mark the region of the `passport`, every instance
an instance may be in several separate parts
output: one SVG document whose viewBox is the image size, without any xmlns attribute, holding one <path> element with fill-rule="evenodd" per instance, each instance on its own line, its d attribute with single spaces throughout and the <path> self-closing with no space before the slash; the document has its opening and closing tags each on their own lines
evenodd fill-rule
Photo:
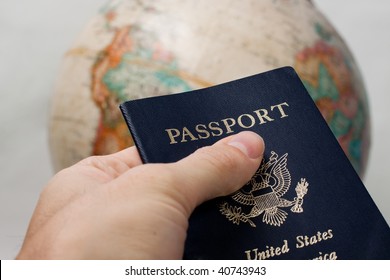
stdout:
<svg viewBox="0 0 390 280">
<path fill-rule="evenodd" d="M 208 201 L 197 207 L 190 218 L 183 259 L 242 259 L 253 260 L 276 259 L 390 259 L 390 231 L 389 227 L 293 68 L 284 67 L 207 88 L 187 92 L 128 101 L 121 104 L 120 108 L 142 159 L 144 163 L 164 163 L 175 162 L 204 146 L 211 145 L 222 138 L 246 130 L 254 131 L 263 137 L 266 145 L 263 161 L 250 181 L 235 193 Z"/>
</svg>

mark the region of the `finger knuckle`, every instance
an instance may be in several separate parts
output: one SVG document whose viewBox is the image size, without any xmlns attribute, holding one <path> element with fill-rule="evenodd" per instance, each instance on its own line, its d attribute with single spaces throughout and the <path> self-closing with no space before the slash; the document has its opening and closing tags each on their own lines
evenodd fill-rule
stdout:
<svg viewBox="0 0 390 280">
<path fill-rule="evenodd" d="M 81 161 L 79 164 L 82 165 L 92 168 L 101 172 L 111 177 L 112 178 L 116 178 L 121 172 L 120 168 L 118 166 L 120 165 L 116 159 L 115 157 L 105 156 L 91 156 Z"/>
<path fill-rule="evenodd" d="M 237 160 L 238 154 L 234 151 L 229 151 L 225 148 L 221 147 L 215 148 L 205 147 L 198 150 L 198 151 L 202 156 L 207 163 L 212 167 L 213 171 L 222 174 L 226 174 L 226 172 L 231 172 L 238 168 L 238 158 Z"/>
</svg>

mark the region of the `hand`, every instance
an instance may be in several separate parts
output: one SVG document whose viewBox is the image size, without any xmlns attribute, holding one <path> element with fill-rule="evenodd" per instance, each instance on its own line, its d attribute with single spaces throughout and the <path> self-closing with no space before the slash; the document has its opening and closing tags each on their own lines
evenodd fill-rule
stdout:
<svg viewBox="0 0 390 280">
<path fill-rule="evenodd" d="M 212 146 L 201 148 L 191 155 L 175 163 L 165 164 L 142 164 L 136 149 L 132 147 L 111 155 L 90 157 L 56 174 L 42 192 L 28 229 L 22 248 L 17 258 L 28 259 L 182 259 L 189 217 L 196 206 L 207 200 L 232 193 L 250 180 L 260 164 L 264 150 L 264 143 L 261 137 L 252 132 L 243 132 L 223 139 Z"/>
</svg>

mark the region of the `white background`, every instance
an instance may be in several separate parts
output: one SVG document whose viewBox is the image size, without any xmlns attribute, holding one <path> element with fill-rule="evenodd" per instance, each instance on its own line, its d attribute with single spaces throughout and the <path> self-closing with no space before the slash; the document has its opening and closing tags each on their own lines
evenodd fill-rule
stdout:
<svg viewBox="0 0 390 280">
<path fill-rule="evenodd" d="M 29 279 L 50 280 L 54 279 L 61 280 L 75 279 L 114 280 L 121 279 L 164 280 L 195 279 L 210 280 L 243 279 L 248 280 L 257 279 L 284 279 L 299 278 L 299 280 L 326 279 L 383 279 L 388 273 L 388 261 L 384 260 L 364 262 L 364 268 L 361 261 L 309 261 L 301 260 L 295 261 L 270 259 L 265 262 L 261 261 L 249 262 L 245 260 L 189 260 L 185 261 L 177 260 L 129 260 L 79 261 L 50 261 L 49 266 L 47 261 L 2 261 L 1 275 L 3 280 L 14 280 Z M 233 269 L 229 269 L 229 267 L 241 268 L 243 272 L 246 267 L 259 268 L 258 272 L 246 275 L 237 273 L 232 274 Z M 179 275 L 161 275 L 161 271 L 157 277 L 157 269 L 166 269 L 178 271 Z M 144 270 L 146 275 L 135 275 L 137 271 Z M 126 275 L 126 269 L 131 270 L 133 275 Z M 208 273 L 199 273 L 203 269 L 208 269 Z M 222 269 L 226 274 L 217 273 Z M 187 274 L 195 274 L 198 272 L 197 276 Z M 146 273 L 148 267 L 150 272 Z M 151 269 L 155 270 L 154 274 Z"/>
<path fill-rule="evenodd" d="M 13 259 L 21 246 L 26 228 L 40 191 L 52 175 L 47 137 L 48 107 L 61 58 L 88 21 L 107 0 L 0 0 L 0 195 L 0 259 Z M 314 0 L 315 4 L 330 20 L 350 47 L 361 70 L 369 96 L 372 120 L 372 143 L 368 169 L 364 182 L 369 192 L 389 223 L 390 219 L 390 173 L 388 160 L 390 137 L 390 91 L 390 1 L 384 0 Z"/>
</svg>

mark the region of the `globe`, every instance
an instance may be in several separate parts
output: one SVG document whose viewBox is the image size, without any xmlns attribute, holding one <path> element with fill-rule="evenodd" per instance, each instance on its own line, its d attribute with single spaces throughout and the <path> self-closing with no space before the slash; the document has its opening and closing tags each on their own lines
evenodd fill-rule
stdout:
<svg viewBox="0 0 390 280">
<path fill-rule="evenodd" d="M 287 65 L 294 67 L 317 106 L 357 172 L 362 176 L 367 162 L 370 140 L 368 103 L 364 85 L 358 68 L 351 52 L 331 24 L 310 0 L 283 1 L 279 0 L 246 0 L 240 1 L 216 0 L 211 2 L 207 0 L 163 0 L 151 1 L 115 0 L 107 3 L 83 30 L 75 43 L 64 56 L 51 104 L 49 130 L 50 150 L 55 171 L 60 170 L 88 156 L 109 154 L 134 144 L 118 107 L 123 101 L 140 98 L 193 90 L 229 81 Z"/>
</svg>

